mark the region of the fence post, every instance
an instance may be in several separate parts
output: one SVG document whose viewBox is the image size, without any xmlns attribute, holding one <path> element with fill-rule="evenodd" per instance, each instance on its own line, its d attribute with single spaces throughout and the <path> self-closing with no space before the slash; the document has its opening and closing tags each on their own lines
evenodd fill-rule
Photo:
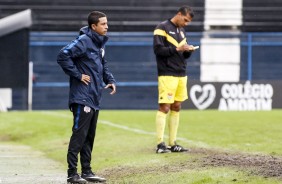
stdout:
<svg viewBox="0 0 282 184">
<path fill-rule="evenodd" d="M 252 79 L 252 34 L 250 33 L 248 33 L 248 80 L 251 81 Z"/>
<path fill-rule="evenodd" d="M 33 63 L 31 60 L 29 63 L 29 72 L 28 87 L 28 110 L 31 111 L 32 109 L 32 97 L 33 93 L 32 95 L 33 81 Z"/>
</svg>

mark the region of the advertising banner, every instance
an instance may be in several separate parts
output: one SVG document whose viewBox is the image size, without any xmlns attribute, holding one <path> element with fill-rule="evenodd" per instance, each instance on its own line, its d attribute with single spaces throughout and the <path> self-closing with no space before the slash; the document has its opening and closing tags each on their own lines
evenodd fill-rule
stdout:
<svg viewBox="0 0 282 184">
<path fill-rule="evenodd" d="M 188 85 L 189 97 L 188 104 L 187 102 L 183 103 L 183 108 L 188 109 L 197 109 L 201 110 L 210 109 L 217 109 L 221 111 L 269 111 L 276 108 L 282 108 L 282 81 L 244 81 L 236 83 L 202 83 L 199 81 L 189 81 Z"/>
</svg>

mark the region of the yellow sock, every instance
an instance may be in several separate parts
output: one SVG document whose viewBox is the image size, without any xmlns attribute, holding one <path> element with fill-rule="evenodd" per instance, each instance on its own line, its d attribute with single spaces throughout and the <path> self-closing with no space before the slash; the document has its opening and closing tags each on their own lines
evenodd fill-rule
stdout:
<svg viewBox="0 0 282 184">
<path fill-rule="evenodd" d="M 160 111 L 158 111 L 156 117 L 156 126 L 157 140 L 157 144 L 161 143 L 162 142 L 163 142 L 164 133 L 166 121 L 166 114 Z"/>
<path fill-rule="evenodd" d="M 172 146 L 175 144 L 177 133 L 179 123 L 179 119 L 180 113 L 175 111 L 171 111 L 170 114 L 168 122 L 169 128 L 169 145 Z"/>
</svg>

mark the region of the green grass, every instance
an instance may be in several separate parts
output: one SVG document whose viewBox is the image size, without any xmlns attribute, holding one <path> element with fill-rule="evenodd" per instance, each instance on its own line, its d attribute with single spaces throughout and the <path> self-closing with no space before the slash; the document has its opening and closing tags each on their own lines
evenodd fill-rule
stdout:
<svg viewBox="0 0 282 184">
<path fill-rule="evenodd" d="M 154 135 L 155 129 L 155 123 L 154 123 L 156 111 L 129 111 L 101 110 L 99 120 L 93 153 L 93 161 L 92 165 L 95 171 L 107 176 L 109 183 L 164 183 L 191 183 L 195 184 L 210 183 L 277 183 L 282 182 L 271 178 L 264 178 L 260 176 L 250 175 L 248 173 L 233 167 L 201 167 L 200 164 L 194 161 L 196 157 L 201 157 L 201 155 L 185 154 L 172 154 L 158 155 L 154 153 L 154 148 L 156 143 L 156 139 Z M 205 111 L 188 111 L 186 110 L 181 112 L 180 124 L 178 136 L 180 139 L 179 143 L 188 147 L 196 148 L 198 147 L 211 148 L 223 151 L 234 152 L 241 152 L 253 154 L 258 153 L 268 155 L 282 156 L 282 149 L 281 145 L 282 135 L 282 110 L 278 110 L 258 112 L 235 112 Z M 38 150 L 42 151 L 49 157 L 62 163 L 66 169 L 66 153 L 69 139 L 71 134 L 72 116 L 69 111 L 46 111 L 18 112 L 0 113 L 0 142 L 9 142 L 28 145 Z M 177 166 L 183 164 L 183 168 Z"/>
</svg>

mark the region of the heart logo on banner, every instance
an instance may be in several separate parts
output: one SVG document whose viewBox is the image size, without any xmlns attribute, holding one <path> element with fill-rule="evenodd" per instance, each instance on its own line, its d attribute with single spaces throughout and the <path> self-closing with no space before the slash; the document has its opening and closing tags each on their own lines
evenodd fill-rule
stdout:
<svg viewBox="0 0 282 184">
<path fill-rule="evenodd" d="M 194 104 L 199 110 L 203 110 L 209 107 L 213 102 L 216 96 L 216 91 L 215 87 L 211 84 L 207 84 L 202 87 L 199 85 L 193 85 L 191 89 L 190 90 L 190 95 L 191 99 Z M 197 99 L 197 97 L 196 93 L 200 93 L 200 97 L 199 95 Z"/>
</svg>

